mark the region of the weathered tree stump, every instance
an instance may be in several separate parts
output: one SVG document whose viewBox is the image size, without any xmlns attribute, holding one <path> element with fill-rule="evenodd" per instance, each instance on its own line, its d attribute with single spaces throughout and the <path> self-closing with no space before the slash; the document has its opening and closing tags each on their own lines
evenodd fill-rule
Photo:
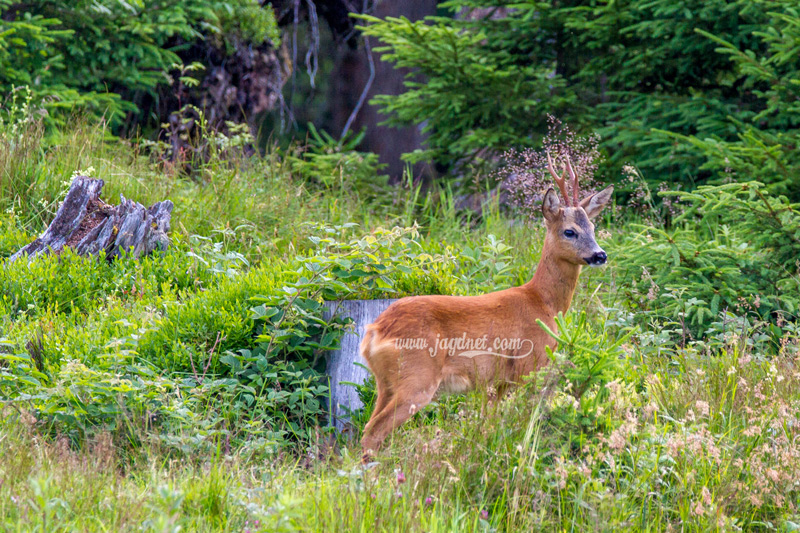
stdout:
<svg viewBox="0 0 800 533">
<path fill-rule="evenodd" d="M 354 387 L 349 385 L 343 385 L 342 382 L 363 383 L 369 378 L 371 372 L 356 363 L 366 366 L 366 361 L 360 356 L 359 347 L 366 326 L 372 323 L 396 299 L 382 299 L 378 300 L 349 300 L 325 303 L 328 309 L 324 315 L 324 320 L 329 320 L 333 314 L 353 318 L 355 330 L 347 333 L 343 336 L 340 350 L 328 353 L 327 372 L 330 378 L 330 403 L 331 423 L 340 432 L 348 426 L 348 412 L 363 406 Z"/>
<path fill-rule="evenodd" d="M 121 204 L 113 207 L 99 199 L 104 180 L 79 176 L 74 179 L 64 201 L 51 224 L 42 235 L 10 257 L 8 261 L 14 261 L 22 256 L 28 256 L 29 260 L 43 253 L 60 253 L 64 247 L 70 247 L 79 255 L 97 254 L 105 250 L 105 257 L 110 260 L 125 252 L 135 258 L 148 254 L 155 250 L 166 249 L 169 243 L 168 235 L 173 204 L 169 200 L 159 202 L 148 208 L 121 195 Z"/>
</svg>

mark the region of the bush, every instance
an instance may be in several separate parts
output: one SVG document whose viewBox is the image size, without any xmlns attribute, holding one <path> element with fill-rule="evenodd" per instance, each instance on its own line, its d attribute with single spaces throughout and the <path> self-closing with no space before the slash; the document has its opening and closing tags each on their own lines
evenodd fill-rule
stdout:
<svg viewBox="0 0 800 533">
<path fill-rule="evenodd" d="M 44 256 L 29 264 L 19 261 L 0 270 L 4 317 L 13 319 L 14 329 L 0 360 L 0 393 L 4 397 L 29 400 L 29 407 L 52 432 L 66 434 L 77 442 L 100 431 L 112 431 L 124 438 L 136 428 L 169 447 L 184 449 L 213 446 L 219 437 L 271 451 L 293 441 L 312 442 L 327 413 L 327 379 L 324 375 L 324 351 L 335 349 L 347 323 L 335 315 L 324 319 L 324 300 L 373 297 L 397 293 L 396 280 L 417 290 L 430 284 L 455 283 L 451 256 L 431 255 L 421 247 L 417 227 L 380 230 L 358 237 L 346 238 L 354 225 L 315 227 L 311 250 L 287 262 L 275 261 L 242 273 L 244 258 L 204 239 L 178 239 L 164 255 L 133 261 L 123 258 L 109 264 L 97 258 L 82 258 L 66 250 L 59 256 Z"/>
<path fill-rule="evenodd" d="M 720 320 L 724 323 L 727 311 L 738 315 L 751 314 L 760 320 L 776 324 L 796 316 L 800 305 L 800 281 L 798 277 L 800 250 L 800 209 L 785 198 L 768 195 L 760 182 L 716 186 L 702 186 L 695 193 L 684 192 L 660 193 L 676 198 L 683 204 L 684 212 L 677 218 L 673 230 L 651 226 L 635 226 L 639 232 L 624 239 L 614 251 L 619 266 L 614 282 L 642 326 L 652 321 L 672 324 L 674 334 L 685 345 L 689 340 L 702 338 L 711 324 Z M 778 328 L 773 338 L 778 339 L 783 335 Z"/>
<path fill-rule="evenodd" d="M 223 43 L 232 38 L 258 43 L 268 39 L 278 43 L 277 24 L 270 6 L 261 8 L 255 0 L 213 0 L 120 2 L 113 0 L 82 0 L 75 2 L 44 0 L 21 3 L 8 0 L 0 0 L 0 14 L 4 23 L 0 35 L 0 64 L 7 68 L 0 69 L 0 93 L 7 93 L 16 87 L 24 85 L 31 87 L 37 100 L 42 101 L 50 111 L 82 109 L 98 116 L 103 114 L 115 124 L 124 114 L 137 109 L 133 102 L 145 94 L 156 97 L 157 86 L 169 83 L 168 71 L 181 62 L 178 53 L 185 45 L 218 35 Z"/>
<path fill-rule="evenodd" d="M 320 190 L 332 192 L 345 191 L 350 195 L 358 196 L 360 200 L 366 203 L 385 198 L 388 192 L 387 184 L 388 176 L 379 174 L 383 166 L 378 161 L 378 155 L 374 153 L 365 153 L 356 151 L 364 136 L 364 132 L 357 135 L 350 134 L 338 141 L 325 131 L 319 132 L 312 124 L 308 124 L 310 136 L 306 145 L 294 147 L 287 155 L 286 161 L 293 174 L 303 180 L 309 190 Z"/>
</svg>

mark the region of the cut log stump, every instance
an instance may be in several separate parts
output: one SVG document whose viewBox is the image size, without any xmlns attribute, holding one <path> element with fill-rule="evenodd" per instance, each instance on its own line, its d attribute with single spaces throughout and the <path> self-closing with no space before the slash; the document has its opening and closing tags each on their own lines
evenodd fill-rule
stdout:
<svg viewBox="0 0 800 533">
<path fill-rule="evenodd" d="M 327 311 L 324 315 L 324 320 L 330 320 L 334 313 L 338 316 L 350 317 L 354 320 L 355 331 L 345 333 L 342 339 L 340 350 L 329 352 L 327 363 L 327 373 L 330 378 L 330 402 L 331 424 L 339 431 L 346 430 L 349 424 L 348 412 L 363 407 L 354 386 L 342 384 L 346 382 L 362 384 L 369 378 L 370 372 L 366 368 L 366 363 L 360 355 L 359 348 L 366 326 L 372 323 L 395 299 L 381 299 L 377 300 L 347 300 L 336 302 L 326 302 Z M 363 367 L 355 363 L 360 363 Z"/>
<path fill-rule="evenodd" d="M 98 198 L 104 185 L 104 180 L 80 176 L 74 179 L 64 201 L 51 224 L 42 235 L 10 257 L 9 262 L 25 256 L 30 260 L 41 254 L 52 253 L 58 254 L 67 246 L 80 255 L 90 255 L 105 252 L 105 257 L 110 260 L 124 253 L 136 258 L 154 251 L 166 249 L 169 243 L 168 235 L 173 204 L 170 200 L 159 202 L 148 208 L 121 195 L 121 203 L 116 206 L 107 204 Z"/>
</svg>

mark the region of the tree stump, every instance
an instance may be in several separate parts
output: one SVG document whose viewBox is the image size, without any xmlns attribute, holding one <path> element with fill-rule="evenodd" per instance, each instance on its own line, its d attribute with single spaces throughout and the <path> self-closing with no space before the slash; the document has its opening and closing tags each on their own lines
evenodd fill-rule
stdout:
<svg viewBox="0 0 800 533">
<path fill-rule="evenodd" d="M 58 254 L 66 247 L 71 247 L 78 255 L 89 255 L 105 252 L 105 257 L 110 260 L 126 252 L 134 258 L 167 248 L 169 241 L 168 235 L 173 205 L 170 200 L 159 202 L 148 208 L 121 195 L 121 202 L 117 207 L 107 204 L 98 198 L 104 184 L 103 180 L 80 176 L 74 179 L 64 201 L 51 224 L 42 235 L 9 258 L 12 262 L 25 255 L 31 260 L 40 254 L 53 253 Z"/>
<path fill-rule="evenodd" d="M 378 300 L 346 300 L 338 302 L 326 302 L 327 311 L 324 315 L 324 320 L 330 320 L 333 314 L 353 318 L 355 331 L 345 333 L 342 339 L 340 350 L 329 352 L 327 363 L 327 373 L 330 378 L 330 402 L 331 424 L 340 432 L 348 426 L 348 412 L 363 407 L 354 386 L 341 384 L 342 382 L 363 383 L 369 378 L 370 372 L 366 368 L 366 361 L 360 356 L 359 347 L 366 326 L 372 323 L 395 299 L 380 299 Z M 355 363 L 360 363 L 363 367 Z"/>
</svg>

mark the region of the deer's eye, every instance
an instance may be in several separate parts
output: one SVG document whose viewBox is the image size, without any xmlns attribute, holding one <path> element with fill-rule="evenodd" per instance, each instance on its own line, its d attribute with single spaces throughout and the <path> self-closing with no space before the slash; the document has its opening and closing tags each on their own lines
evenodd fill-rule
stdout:
<svg viewBox="0 0 800 533">
<path fill-rule="evenodd" d="M 569 238 L 573 238 L 577 236 L 577 233 L 574 231 L 570 229 L 568 229 L 564 231 L 564 236 L 568 237 Z"/>
</svg>

